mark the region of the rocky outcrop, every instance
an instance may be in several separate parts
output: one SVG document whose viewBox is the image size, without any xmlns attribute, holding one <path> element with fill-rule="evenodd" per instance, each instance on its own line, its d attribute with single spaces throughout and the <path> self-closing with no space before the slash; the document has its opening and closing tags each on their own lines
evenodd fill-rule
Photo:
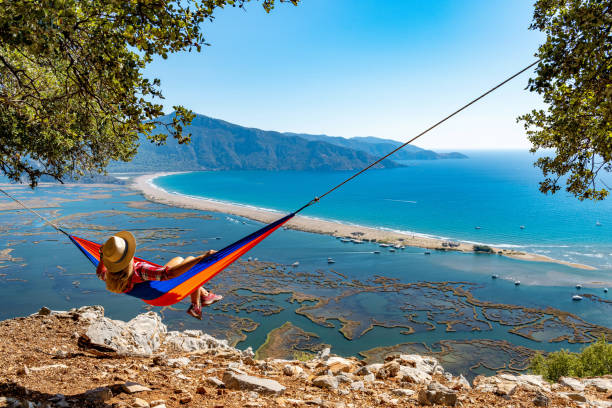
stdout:
<svg viewBox="0 0 612 408">
<path fill-rule="evenodd" d="M 256 360 L 251 349 L 239 350 L 198 330 L 168 332 L 158 315 L 149 311 L 127 322 L 108 319 L 101 307 L 86 307 L 63 312 L 46 309 L 31 317 L 0 322 L 0 378 L 0 408 L 137 407 L 162 408 L 190 406 L 222 406 L 226 408 L 314 406 L 336 408 L 431 406 L 487 407 L 492 406 L 583 407 L 612 408 L 612 377 L 583 379 L 563 378 L 558 384 L 549 384 L 541 376 L 506 373 L 488 377 L 477 376 L 472 385 L 464 376 L 455 376 L 445 371 L 436 359 L 417 355 L 394 355 L 382 362 L 368 365 L 357 359 L 333 355 L 329 349 L 323 350 L 310 361 L 293 361 L 273 359 Z M 83 333 L 90 337 L 89 348 L 80 348 Z M 104 351 L 100 360 L 99 350 L 113 350 L 112 354 Z M 42 331 L 45 336 L 31 336 Z"/>
</svg>

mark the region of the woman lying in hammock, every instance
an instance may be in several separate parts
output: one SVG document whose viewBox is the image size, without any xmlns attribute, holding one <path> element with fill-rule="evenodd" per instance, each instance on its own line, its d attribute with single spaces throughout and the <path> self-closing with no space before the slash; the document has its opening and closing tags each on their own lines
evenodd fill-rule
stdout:
<svg viewBox="0 0 612 408">
<path fill-rule="evenodd" d="M 161 281 L 177 277 L 190 269 L 202 259 L 216 252 L 212 249 L 197 257 L 190 256 L 186 258 L 176 257 L 170 260 L 166 265 L 159 267 L 143 262 L 134 261 L 136 244 L 134 236 L 129 231 L 121 231 L 108 239 L 100 248 L 100 260 L 96 273 L 98 277 L 106 282 L 106 288 L 110 291 L 116 293 L 122 293 L 130 291 L 135 283 L 153 280 Z M 207 306 L 222 299 L 222 296 L 206 291 L 202 286 L 191 292 L 191 304 L 186 313 L 196 318 L 202 319 L 202 305 Z"/>
</svg>

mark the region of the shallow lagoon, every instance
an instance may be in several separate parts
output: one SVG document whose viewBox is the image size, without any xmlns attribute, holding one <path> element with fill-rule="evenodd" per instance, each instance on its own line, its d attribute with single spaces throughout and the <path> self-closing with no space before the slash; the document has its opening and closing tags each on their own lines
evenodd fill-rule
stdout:
<svg viewBox="0 0 612 408">
<path fill-rule="evenodd" d="M 572 282 L 605 279 L 599 271 L 582 271 L 559 265 L 518 261 L 495 256 L 433 251 L 428 257 L 415 247 L 392 253 L 373 244 L 347 244 L 331 237 L 281 229 L 248 254 L 261 262 L 245 262 L 230 269 L 209 284 L 227 297 L 208 313 L 202 323 L 184 314 L 187 303 L 164 309 L 158 308 L 170 328 L 199 328 L 214 335 L 227 337 L 241 347 L 252 346 L 255 350 L 264 343 L 269 332 L 289 321 L 301 329 L 319 336 L 315 343 L 332 345 L 334 352 L 343 355 L 354 355 L 374 348 L 405 343 L 424 343 L 408 346 L 417 351 L 427 346 L 434 353 L 451 346 L 457 352 L 443 355 L 452 370 L 463 371 L 476 364 L 468 341 L 476 339 L 502 341 L 527 348 L 550 351 L 562 348 L 576 350 L 583 346 L 563 340 L 552 342 L 547 341 L 568 333 L 567 327 L 549 326 L 531 336 L 544 341 L 536 341 L 509 332 L 512 328 L 524 334 L 520 323 L 530 323 L 522 317 L 509 326 L 486 318 L 482 304 L 474 305 L 450 289 L 464 285 L 478 302 L 521 306 L 542 311 L 549 307 L 579 316 L 590 329 L 597 325 L 603 330 L 612 326 L 611 304 L 586 298 L 581 302 L 571 302 L 571 295 L 576 292 Z M 147 202 L 140 196 L 123 187 L 63 186 L 43 186 L 35 192 L 22 188 L 11 190 L 24 200 L 40 199 L 52 208 L 40 209 L 42 214 L 52 217 L 73 234 L 96 241 L 102 241 L 115 230 L 128 229 L 134 232 L 139 243 L 138 255 L 160 264 L 177 255 L 195 254 L 209 248 L 218 249 L 257 229 L 260 225 L 249 220 L 219 214 L 186 210 Z M 24 210 L 0 211 L 0 251 L 5 251 L 0 261 L 0 319 L 35 313 L 43 304 L 56 310 L 101 303 L 112 318 L 129 319 L 149 308 L 145 303 L 131 297 L 109 293 L 95 276 L 93 267 L 70 242 Z M 480 360 L 510 359 L 496 342 L 481 355 Z M 605 301 L 611 300 L 599 288 L 586 286 L 581 292 L 595 294 Z M 465 284 L 424 286 L 423 282 L 470 282 Z M 341 318 L 358 323 L 342 333 Z M 471 376 L 489 370 L 481 366 L 466 373 Z M 541 312 L 537 320 L 542 321 L 553 315 Z M 305 298 L 289 302 L 300 291 Z M 517 278 L 524 282 L 518 288 L 511 282 Z M 453 321 L 450 332 L 442 321 Z M 324 307 L 316 307 L 318 300 L 328 301 Z M 499 309 L 489 308 L 488 315 L 498 313 Z M 301 308 L 306 308 L 307 315 L 295 313 Z M 490 276 L 494 272 L 501 278 L 493 281 Z M 297 261 L 301 264 L 296 268 L 287 266 Z M 327 265 L 330 255 L 337 263 Z M 553 286 L 545 286 L 547 281 L 556 282 Z M 439 341 L 453 341 L 445 346 Z M 266 268 L 275 272 L 262 273 Z"/>
</svg>

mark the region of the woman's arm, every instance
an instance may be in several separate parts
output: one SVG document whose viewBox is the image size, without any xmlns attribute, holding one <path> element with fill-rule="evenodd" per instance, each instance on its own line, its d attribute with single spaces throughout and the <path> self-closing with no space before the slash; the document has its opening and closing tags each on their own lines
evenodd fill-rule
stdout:
<svg viewBox="0 0 612 408">
<path fill-rule="evenodd" d="M 182 263 L 178 265 L 168 268 L 167 273 L 168 278 L 173 278 L 178 276 L 182 274 L 190 269 L 200 261 L 205 258 L 215 253 L 215 250 L 210 250 L 205 253 L 188 261 Z"/>
</svg>

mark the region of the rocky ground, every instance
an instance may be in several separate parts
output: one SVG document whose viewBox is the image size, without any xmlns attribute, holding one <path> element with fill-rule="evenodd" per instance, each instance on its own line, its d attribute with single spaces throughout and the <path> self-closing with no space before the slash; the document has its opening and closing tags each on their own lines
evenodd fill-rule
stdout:
<svg viewBox="0 0 612 408">
<path fill-rule="evenodd" d="M 430 405 L 468 407 L 612 407 L 612 377 L 585 379 L 564 378 L 558 384 L 548 384 L 540 376 L 506 374 L 490 377 L 477 377 L 472 385 L 461 376 L 455 378 L 432 358 L 415 355 L 396 355 L 378 364 L 365 365 L 362 361 L 330 355 L 328 348 L 311 361 L 255 360 L 251 349 L 242 351 L 199 331 L 168 332 L 158 315 L 151 312 L 140 315 L 126 323 L 105 318 L 103 308 L 94 306 L 63 312 L 56 312 L 43 308 L 37 315 L 0 322 L 0 407 L 50 408 L 55 407 L 302 407 L 406 407 Z"/>
</svg>

